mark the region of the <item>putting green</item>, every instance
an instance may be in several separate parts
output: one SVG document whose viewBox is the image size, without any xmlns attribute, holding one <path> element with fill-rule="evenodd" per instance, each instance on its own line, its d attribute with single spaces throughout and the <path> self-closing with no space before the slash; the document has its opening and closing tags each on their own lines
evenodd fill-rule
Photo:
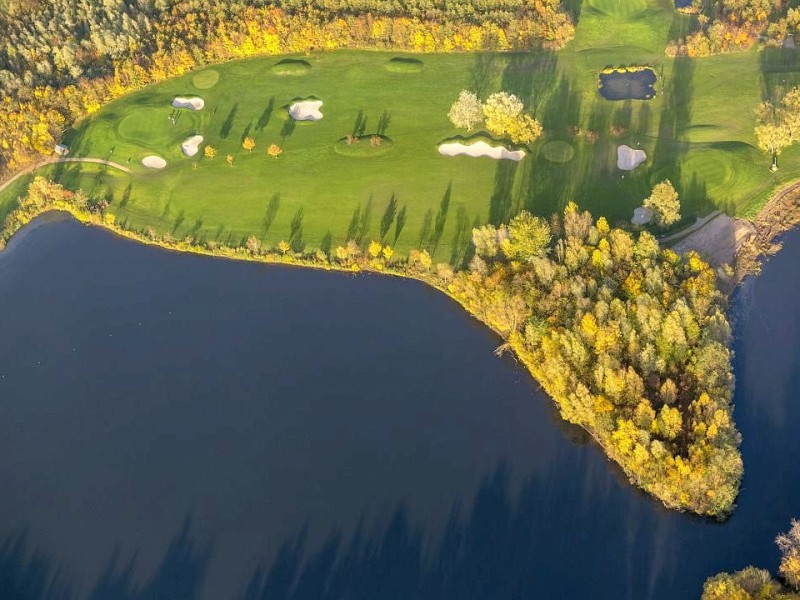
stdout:
<svg viewBox="0 0 800 600">
<path fill-rule="evenodd" d="M 194 134 L 198 124 L 199 118 L 196 114 L 189 111 L 181 111 L 174 126 L 169 119 L 171 112 L 171 108 L 138 107 L 129 111 L 114 126 L 115 133 L 120 139 L 138 146 L 149 149 L 157 148 L 161 152 L 176 147 L 188 137 Z"/>
<path fill-rule="evenodd" d="M 575 151 L 572 145 L 564 141 L 551 141 L 544 145 L 541 152 L 542 157 L 551 162 L 558 163 L 565 163 L 571 161 L 575 155 Z"/>
<path fill-rule="evenodd" d="M 710 150 L 701 150 L 695 153 L 690 153 L 683 165 L 684 180 L 695 178 L 703 184 L 708 194 L 714 196 L 723 188 L 731 186 L 735 180 L 736 176 L 729 160 L 720 151 Z"/>
<path fill-rule="evenodd" d="M 218 82 L 220 78 L 219 72 L 213 69 L 207 69 L 200 72 L 193 76 L 192 81 L 195 88 L 204 90 L 213 88 Z"/>
</svg>

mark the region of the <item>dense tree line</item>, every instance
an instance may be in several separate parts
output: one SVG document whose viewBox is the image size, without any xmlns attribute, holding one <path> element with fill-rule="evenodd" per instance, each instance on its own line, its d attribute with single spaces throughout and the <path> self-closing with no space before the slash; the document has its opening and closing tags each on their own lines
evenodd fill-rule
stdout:
<svg viewBox="0 0 800 600">
<path fill-rule="evenodd" d="M 626 231 L 610 228 L 605 219 L 594 219 L 571 203 L 562 217 L 548 223 L 524 212 L 505 227 L 486 226 L 475 231 L 476 254 L 469 273 L 462 273 L 449 284 L 449 291 L 472 312 L 508 337 L 511 346 L 556 402 L 564 419 L 588 429 L 635 482 L 671 506 L 717 517 L 732 510 L 743 469 L 731 407 L 733 379 L 728 346 L 731 334 L 713 270 L 693 252 L 681 257 L 670 250 L 662 250 L 653 236 L 645 231 L 636 238 Z"/>
<path fill-rule="evenodd" d="M 105 0 L 99 3 L 86 0 L 16 0 L 0 16 L 0 145 L 0 172 L 17 169 L 50 150 L 69 124 L 97 110 L 104 103 L 130 91 L 210 63 L 257 55 L 353 47 L 399 49 L 417 52 L 526 49 L 537 45 L 560 49 L 574 34 L 573 22 L 557 0 L 413 0 L 406 2 L 375 0 Z"/>
<path fill-rule="evenodd" d="M 737 50 L 744 50 L 752 46 L 761 38 L 769 45 L 780 45 L 787 35 L 796 33 L 800 24 L 800 9 L 792 7 L 796 3 L 789 0 L 695 0 L 689 10 L 697 13 L 698 28 L 687 36 L 670 42 L 667 48 L 667 55 L 674 56 L 702 57 Z"/>
</svg>

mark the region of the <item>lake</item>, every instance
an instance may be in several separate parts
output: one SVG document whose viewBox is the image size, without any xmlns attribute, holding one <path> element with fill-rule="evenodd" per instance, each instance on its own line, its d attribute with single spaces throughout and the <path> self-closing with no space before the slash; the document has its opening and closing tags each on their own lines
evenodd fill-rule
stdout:
<svg viewBox="0 0 800 600">
<path fill-rule="evenodd" d="M 744 437 L 745 477 L 737 511 L 724 525 L 668 511 L 633 487 L 582 431 L 561 422 L 550 401 L 512 358 L 492 355 L 500 340 L 442 295 L 417 282 L 250 264 L 172 253 L 131 242 L 52 214 L 24 229 L 0 258 L 0 598 L 122 600 L 168 599 L 487 599 L 526 598 L 661 599 L 698 598 L 706 576 L 752 564 L 776 570 L 779 555 L 772 539 L 800 514 L 799 360 L 800 346 L 800 233 L 788 235 L 785 248 L 736 294 L 736 419 Z"/>
</svg>

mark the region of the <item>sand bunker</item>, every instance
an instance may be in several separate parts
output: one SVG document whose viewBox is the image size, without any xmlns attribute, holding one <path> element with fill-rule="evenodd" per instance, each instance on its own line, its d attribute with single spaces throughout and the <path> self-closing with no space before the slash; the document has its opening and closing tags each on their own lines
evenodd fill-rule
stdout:
<svg viewBox="0 0 800 600">
<path fill-rule="evenodd" d="M 172 106 L 175 108 L 184 108 L 195 111 L 198 111 L 204 108 L 205 105 L 204 100 L 198 97 L 188 98 L 176 97 L 172 102 Z"/>
<path fill-rule="evenodd" d="M 155 169 L 162 169 L 166 167 L 167 163 L 163 158 L 156 156 L 153 155 L 145 157 L 142 161 L 142 165 L 148 168 Z"/>
<path fill-rule="evenodd" d="M 197 135 L 191 137 L 181 144 L 181 149 L 185 156 L 190 157 L 197 155 L 200 145 L 204 140 L 203 136 Z"/>
<path fill-rule="evenodd" d="M 642 226 L 647 224 L 651 222 L 654 216 L 653 210 L 645 207 L 641 206 L 634 209 L 633 217 L 631 220 L 631 224 L 638 226 Z"/>
<path fill-rule="evenodd" d="M 525 152 L 521 150 L 512 151 L 502 146 L 494 147 L 483 141 L 467 145 L 460 143 L 445 143 L 440 145 L 438 149 L 439 153 L 445 156 L 449 156 L 464 155 L 472 157 L 487 157 L 499 160 L 504 159 L 516 161 L 520 161 L 525 156 Z"/>
<path fill-rule="evenodd" d="M 296 121 L 317 121 L 323 118 L 323 115 L 319 109 L 323 105 L 323 101 L 300 101 L 292 104 L 288 110 L 290 117 Z"/>
<path fill-rule="evenodd" d="M 617 150 L 618 158 L 617 165 L 620 170 L 631 171 L 641 164 L 646 160 L 646 153 L 641 150 L 635 150 L 626 145 L 620 145 Z"/>
</svg>

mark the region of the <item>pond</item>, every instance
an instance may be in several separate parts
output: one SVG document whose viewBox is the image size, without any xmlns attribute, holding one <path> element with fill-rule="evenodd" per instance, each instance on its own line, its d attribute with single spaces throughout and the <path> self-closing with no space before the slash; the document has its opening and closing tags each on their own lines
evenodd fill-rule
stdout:
<svg viewBox="0 0 800 600">
<path fill-rule="evenodd" d="M 772 540 L 799 511 L 800 469 L 798 338 L 800 334 L 800 233 L 790 236 L 785 247 L 736 298 L 736 417 L 743 433 L 746 474 L 737 512 L 723 525 L 668 511 L 631 487 L 582 431 L 562 424 L 548 399 L 512 358 L 492 355 L 499 340 L 445 297 L 416 282 L 254 265 L 165 252 L 136 244 L 59 216 L 48 216 L 22 231 L 0 257 L 0 516 L 0 597 L 31 600 L 57 597 L 98 600 L 171 598 L 272 600 L 293 598 L 470 599 L 542 598 L 655 599 L 697 598 L 708 574 L 753 564 L 774 569 L 779 556 Z"/>
<path fill-rule="evenodd" d="M 655 97 L 656 74 L 651 68 L 642 70 L 621 72 L 603 73 L 599 74 L 599 92 L 604 99 L 613 101 L 634 99 L 639 100 L 648 100 Z"/>
</svg>

